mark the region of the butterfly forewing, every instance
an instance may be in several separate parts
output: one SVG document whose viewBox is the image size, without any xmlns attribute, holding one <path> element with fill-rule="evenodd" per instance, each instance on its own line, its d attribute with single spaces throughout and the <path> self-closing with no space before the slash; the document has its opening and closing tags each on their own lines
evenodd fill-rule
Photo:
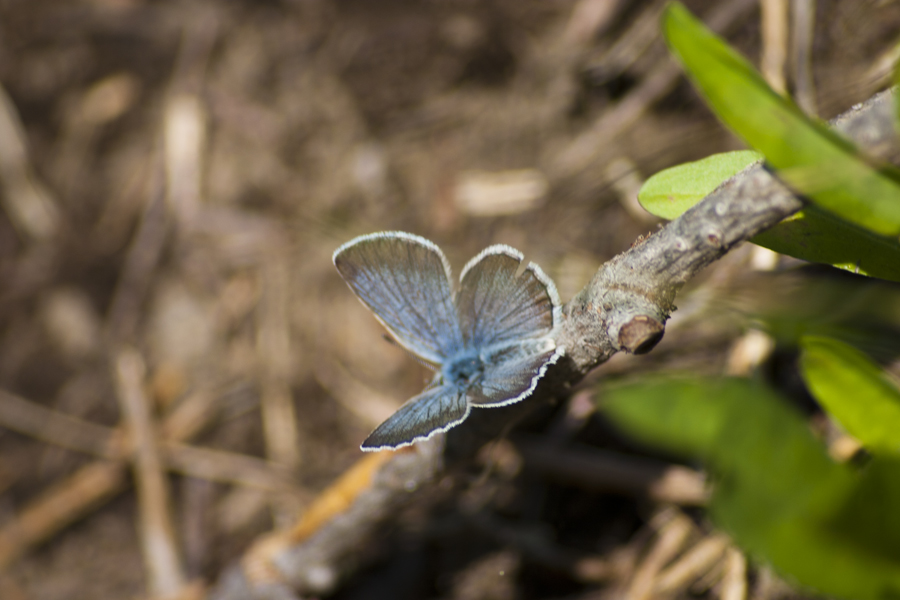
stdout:
<svg viewBox="0 0 900 600">
<path fill-rule="evenodd" d="M 436 432 L 444 431 L 464 421 L 470 409 L 464 391 L 452 386 L 440 385 L 426 390 L 406 403 L 388 419 L 373 431 L 360 447 L 364 450 L 371 451 L 389 448 L 396 448 L 408 445 L 416 441 L 426 439 Z"/>
<path fill-rule="evenodd" d="M 428 361 L 437 364 L 458 351 L 463 342 L 455 308 L 453 304 L 448 262 L 438 247 L 424 238 L 400 232 L 386 232 L 359 237 L 339 248 L 334 255 L 334 263 L 343 278 L 362 301 L 393 334 L 399 343 L 415 354 Z"/>
<path fill-rule="evenodd" d="M 462 332 L 468 347 L 483 348 L 518 340 L 548 336 L 555 326 L 559 313 L 559 299 L 553 282 L 534 264 L 530 263 L 520 276 L 515 276 L 523 257 L 520 253 L 506 246 L 491 246 L 472 260 L 463 271 L 456 303 Z"/>
</svg>

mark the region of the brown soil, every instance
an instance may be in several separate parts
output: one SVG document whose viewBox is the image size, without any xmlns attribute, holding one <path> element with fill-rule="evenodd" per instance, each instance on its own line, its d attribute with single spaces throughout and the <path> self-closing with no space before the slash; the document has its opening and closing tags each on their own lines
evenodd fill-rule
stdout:
<svg viewBox="0 0 900 600">
<path fill-rule="evenodd" d="M 272 459 L 249 469 L 261 477 L 290 483 L 282 494 L 229 473 L 210 482 L 191 458 L 166 480 L 181 564 L 188 578 L 212 582 L 261 533 L 286 522 L 359 457 L 358 444 L 390 409 L 421 389 L 427 374 L 401 350 L 383 341 L 381 327 L 351 294 L 330 263 L 333 249 L 359 233 L 401 229 L 435 240 L 457 270 L 486 245 L 503 242 L 522 250 L 555 279 L 564 302 L 580 289 L 597 266 L 658 226 L 633 206 L 634 183 L 674 164 L 742 146 L 714 119 L 682 77 L 654 94 L 644 82 L 671 63 L 652 16 L 662 2 L 597 0 L 244 0 L 228 2 L 151 2 L 143 0 L 7 0 L 0 3 L 0 81 L 10 101 L 1 111 L 21 122 L 20 138 L 0 126 L 0 388 L 34 404 L 108 428 L 119 427 L 124 384 L 115 367 L 123 352 L 135 347 L 147 373 L 136 380 L 161 422 L 200 393 L 215 399 L 182 440 L 201 447 Z M 605 598 L 627 582 L 628 571 L 603 569 L 603 561 L 632 561 L 674 517 L 647 499 L 587 490 L 518 471 L 515 451 L 499 449 L 486 484 L 475 465 L 471 490 L 401 514 L 377 545 L 360 550 L 360 568 L 335 593 L 341 598 Z M 143 518 L 129 471 L 67 496 L 57 488 L 100 458 L 38 423 L 29 434 L 0 426 L 0 598 L 19 600 L 75 600 L 152 597 L 138 532 Z M 812 55 L 817 111 L 828 119 L 884 87 L 900 23 L 900 4 L 882 1 L 824 0 L 818 4 Z M 720 372 L 741 324 L 725 318 L 686 325 L 646 358 L 621 357 L 604 367 L 606 375 L 665 367 Z M 747 4 L 724 30 L 728 40 L 757 63 L 760 50 L 759 9 Z M 479 173 L 499 172 L 547 191 L 495 215 L 502 184 Z M 574 435 L 581 443 L 637 452 L 596 419 L 586 419 Z M 714 284 L 745 281 L 748 252 L 742 251 L 711 270 Z M 58 513 L 37 512 L 33 539 L 16 529 L 46 493 L 59 500 Z M 525 425 L 533 436 L 559 435 L 564 410 Z M 742 2 L 687 1 L 698 16 Z M 699 514 L 688 508 L 693 535 L 699 539 L 710 530 Z M 718 595 L 716 577 L 681 594 Z M 577 153 L 572 146 L 598 121 L 604 128 Z M 553 561 L 595 557 L 578 572 Z M 642 108 L 632 121 L 616 111 L 629 102 Z M 475 189 L 473 205 L 460 200 L 466 182 Z M 617 7 L 604 20 L 589 13 L 606 5 Z M 264 425 L 260 405 L 279 414 Z M 753 569 L 751 583 L 766 578 Z"/>
</svg>

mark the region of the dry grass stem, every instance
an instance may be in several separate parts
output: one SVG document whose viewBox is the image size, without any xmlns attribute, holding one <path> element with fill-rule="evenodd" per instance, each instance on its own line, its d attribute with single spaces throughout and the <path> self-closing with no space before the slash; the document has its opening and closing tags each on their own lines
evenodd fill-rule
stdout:
<svg viewBox="0 0 900 600">
<path fill-rule="evenodd" d="M 721 600 L 746 600 L 747 596 L 747 560 L 743 553 L 737 548 L 732 547 L 727 550 L 724 576 L 722 581 L 721 596 Z"/>
<path fill-rule="evenodd" d="M 745 334 L 734 343 L 728 355 L 726 369 L 726 374 L 733 376 L 749 376 L 754 369 L 759 367 L 771 354 L 775 347 L 775 341 L 769 334 L 753 328 Z"/>
<path fill-rule="evenodd" d="M 260 404 L 267 459 L 287 471 L 295 471 L 300 467 L 302 459 L 297 417 L 291 385 L 292 356 L 288 314 L 290 277 L 286 254 L 280 246 L 270 240 L 270 246 L 259 266 L 262 284 L 261 299 L 258 305 L 256 351 L 259 362 Z M 272 497 L 272 506 L 276 527 L 281 528 L 290 524 L 295 517 L 298 506 L 297 498 L 288 493 Z"/>
<path fill-rule="evenodd" d="M 678 510 L 670 509 L 658 515 L 658 520 L 662 521 L 657 534 L 657 539 L 637 568 L 633 576 L 632 582 L 626 595 L 627 600 L 644 600 L 653 598 L 662 569 L 682 551 L 690 536 L 695 532 L 696 528 L 690 519 Z"/>
<path fill-rule="evenodd" d="M 289 300 L 288 296 L 289 272 L 284 255 L 278 252 L 261 265 L 263 286 L 257 338 L 257 353 L 260 358 L 261 388 L 261 406 L 268 458 L 288 468 L 296 468 L 301 461 L 295 410 L 289 383 L 291 350 L 287 315 Z"/>
<path fill-rule="evenodd" d="M 169 217 L 165 204 L 161 178 L 154 176 L 146 203 L 136 232 L 126 253 L 123 268 L 118 280 L 107 318 L 106 333 L 111 340 L 128 340 L 133 338 L 136 334 L 141 314 L 141 308 L 151 284 L 151 279 L 163 252 L 169 229 Z"/>
<path fill-rule="evenodd" d="M 605 177 L 617 195 L 622 206 L 635 221 L 648 225 L 654 225 L 660 223 L 659 219 L 646 211 L 640 204 L 638 197 L 640 189 L 644 185 L 644 180 L 633 161 L 624 156 L 610 162 L 605 168 Z"/>
<path fill-rule="evenodd" d="M 148 587 L 152 595 L 168 597 L 181 593 L 186 583 L 186 579 L 180 557 L 171 514 L 171 501 L 161 455 L 157 444 L 156 431 L 149 402 L 143 390 L 145 375 L 144 361 L 135 350 L 123 349 L 115 358 L 115 370 L 119 401 L 134 444 L 134 467 L 138 497 L 139 519 L 144 557 L 148 572 Z"/>
<path fill-rule="evenodd" d="M 760 71 L 770 86 L 778 92 L 783 94 L 787 92 L 786 78 L 786 71 L 788 51 L 789 13 L 789 0 L 762 0 L 760 4 L 761 12 L 761 22 L 762 48 L 760 62 Z"/>
<path fill-rule="evenodd" d="M 205 108 L 199 98 L 192 94 L 182 93 L 173 96 L 167 104 L 164 118 L 165 162 L 167 185 L 167 201 L 181 228 L 190 227 L 194 222 L 201 205 L 201 175 L 203 168 L 202 158 L 205 150 L 206 125 L 207 117 Z"/>
<path fill-rule="evenodd" d="M 299 491 L 289 469 L 262 459 L 242 454 L 187 445 L 169 441 L 162 441 L 160 446 L 166 467 L 170 470 L 195 478 L 256 488 L 272 492 L 289 492 L 297 495 Z"/>
<path fill-rule="evenodd" d="M 703 473 L 688 468 L 594 449 L 578 449 L 550 443 L 523 442 L 517 445 L 525 460 L 526 465 L 557 481 L 562 481 L 588 489 L 610 491 L 629 494 L 646 495 L 657 501 L 685 505 L 702 505 L 707 502 L 709 493 Z"/>
<path fill-rule="evenodd" d="M 106 459 L 125 460 L 132 454 L 133 441 L 124 430 L 107 428 L 47 408 L 0 389 L 0 425 L 54 445 Z M 226 451 L 195 447 L 163 438 L 158 444 L 166 468 L 191 477 L 259 488 L 271 491 L 288 491 L 294 486 L 288 470 L 258 458 Z M 186 410 L 209 409 L 205 393 L 199 402 L 185 402 L 181 405 L 187 407 L 175 412 L 166 420 L 165 433 L 175 439 L 186 439 L 204 423 L 199 419 L 188 425 L 181 425 Z M 179 431 L 187 427 L 187 432 Z"/>
<path fill-rule="evenodd" d="M 792 45 L 791 50 L 792 58 L 791 62 L 794 82 L 794 97 L 799 107 L 812 116 L 817 114 L 815 85 L 812 68 L 812 57 L 816 4 L 816 0 L 791 0 L 792 14 Z"/>
<path fill-rule="evenodd" d="M 0 528 L 0 568 L 6 568 L 29 549 L 46 540 L 63 528 L 89 513 L 104 502 L 127 487 L 128 481 L 125 465 L 120 462 L 98 461 L 81 468 L 60 482 L 52 486 L 27 504 L 12 521 Z"/>
<path fill-rule="evenodd" d="M 15 518 L 0 529 L 0 568 L 5 567 L 37 544 L 44 541 L 66 526 L 87 515 L 126 488 L 128 484 L 124 456 L 120 456 L 121 461 L 97 461 L 83 467 L 27 503 Z M 185 398 L 166 419 L 161 429 L 172 441 L 189 439 L 210 423 L 216 414 L 214 401 L 217 396 L 206 390 L 201 390 Z M 45 412 L 28 402 L 27 417 L 24 421 L 35 423 L 38 417 L 47 417 Z M 88 433 L 88 429 L 82 429 L 76 438 L 83 439 Z M 52 415 L 47 419 L 57 421 L 57 415 Z M 90 428 L 91 433 L 96 432 L 95 425 Z M 25 401 L 19 398 L 20 406 Z"/>
<path fill-rule="evenodd" d="M 635 67 L 637 62 L 646 56 L 654 43 L 660 41 L 659 22 L 661 12 L 665 4 L 664 0 L 658 0 L 646 8 L 629 23 L 627 28 L 622 33 L 609 47 L 600 49 L 595 55 L 587 59 L 585 67 L 603 80 L 609 80 L 619 76 Z"/>
<path fill-rule="evenodd" d="M 682 75 L 680 67 L 667 56 L 660 60 L 635 88 L 612 108 L 600 114 L 597 120 L 574 138 L 553 163 L 553 173 L 558 177 L 570 177 L 599 162 L 600 157 L 606 152 L 610 142 L 635 123 L 656 102 L 672 89 Z M 728 0 L 717 5 L 703 21 L 712 29 L 719 32 L 727 30 L 745 16 L 758 5 L 757 0 Z"/>
<path fill-rule="evenodd" d="M 730 542 L 726 535 L 718 534 L 711 534 L 701 540 L 686 552 L 677 560 L 660 573 L 656 583 L 656 593 L 663 595 L 669 594 L 684 590 L 696 580 L 708 572 L 724 558 Z"/>
<path fill-rule="evenodd" d="M 373 428 L 383 422 L 398 409 L 402 402 L 397 399 L 381 393 L 360 381 L 342 365 L 334 361 L 328 362 L 324 361 L 317 366 L 314 373 L 317 382 L 344 408 L 356 417 L 368 428 Z"/>
<path fill-rule="evenodd" d="M 38 180 L 29 162 L 26 137 L 18 112 L 5 90 L 0 86 L 0 181 L 3 193 L 0 197 L 9 218 L 23 236 L 36 241 L 48 241 L 58 232 L 60 217 L 57 205 L 46 186 Z"/>
<path fill-rule="evenodd" d="M 582 46 L 586 45 L 601 31 L 607 27 L 624 4 L 623 0 L 579 0 L 572 9 L 570 17 L 567 22 L 565 30 L 560 38 L 573 45 Z"/>
<path fill-rule="evenodd" d="M 54 445 L 99 457 L 109 459 L 121 458 L 121 453 L 117 447 L 119 439 L 118 432 L 47 408 L 0 389 L 0 426 L 5 427 Z"/>
</svg>

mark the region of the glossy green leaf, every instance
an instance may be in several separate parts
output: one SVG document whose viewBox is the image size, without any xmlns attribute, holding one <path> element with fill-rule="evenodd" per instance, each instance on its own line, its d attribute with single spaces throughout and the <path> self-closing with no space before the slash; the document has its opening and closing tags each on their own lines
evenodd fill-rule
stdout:
<svg viewBox="0 0 900 600">
<path fill-rule="evenodd" d="M 900 461 L 877 458 L 860 473 L 831 461 L 821 443 L 812 435 L 806 421 L 773 392 L 759 384 L 741 380 L 662 380 L 607 388 L 600 405 L 605 415 L 630 435 L 647 444 L 704 460 L 714 477 L 714 491 L 709 510 L 715 522 L 730 533 L 741 548 L 770 563 L 787 578 L 830 595 L 855 599 L 900 598 Z"/>
<path fill-rule="evenodd" d="M 884 237 L 837 217 L 815 205 L 811 205 L 772 228 L 755 236 L 753 242 L 774 251 L 807 261 L 830 265 L 859 274 L 900 282 L 900 241 Z M 762 158 L 756 151 L 736 151 L 713 155 L 701 160 L 676 166 L 662 171 L 650 177 L 639 191 L 639 201 L 648 212 L 664 219 L 674 219 L 699 202 L 726 180 Z"/>
<path fill-rule="evenodd" d="M 808 387 L 817 400 L 845 429 L 872 452 L 900 455 L 900 390 L 887 373 L 862 352 L 843 342 L 830 338 L 810 336 L 802 340 L 801 370 Z"/>
<path fill-rule="evenodd" d="M 658 172 L 649 178 L 640 189 L 638 196 L 640 204 L 649 212 L 658 217 L 669 220 L 674 219 L 703 199 L 725 181 L 754 163 L 762 160 L 762 155 L 754 151 L 732 151 L 713 155 L 697 161 L 683 164 Z"/>
<path fill-rule="evenodd" d="M 817 204 L 843 218 L 879 234 L 896 237 L 900 232 L 900 170 L 886 164 L 879 164 L 858 152 L 852 144 L 822 123 L 807 116 L 793 103 L 772 90 L 750 64 L 696 19 L 680 3 L 671 3 L 663 13 L 663 31 L 669 46 L 718 117 L 753 148 L 763 153 L 780 178 Z"/>
</svg>

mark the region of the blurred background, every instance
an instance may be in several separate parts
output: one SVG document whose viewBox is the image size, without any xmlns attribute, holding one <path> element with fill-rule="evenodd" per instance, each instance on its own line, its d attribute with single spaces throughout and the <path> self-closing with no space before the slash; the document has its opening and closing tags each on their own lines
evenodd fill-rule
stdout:
<svg viewBox="0 0 900 600">
<path fill-rule="evenodd" d="M 579 291 L 599 265 L 660 225 L 636 204 L 641 181 L 663 168 L 743 146 L 711 116 L 669 56 L 657 33 L 661 0 L 235 0 L 224 2 L 1 0 L 0 10 L 0 580 L 3 600 L 159 597 L 143 560 L 139 530 L 155 517 L 137 509 L 139 495 L 169 508 L 183 581 L 210 583 L 263 532 L 289 524 L 325 486 L 360 459 L 359 442 L 430 377 L 403 350 L 382 340 L 382 328 L 341 281 L 330 260 L 335 247 L 357 235 L 382 230 L 412 231 L 441 245 L 457 273 L 469 258 L 493 242 L 516 246 L 554 278 L 564 303 Z M 710 530 L 688 502 L 593 487 L 577 477 L 555 481 L 511 445 L 500 444 L 472 469 L 472 487 L 404 511 L 377 541 L 360 550 L 360 570 L 332 592 L 339 598 L 600 598 L 629 585 L 652 536 L 675 523 L 702 541 Z M 588 412 L 596 382 L 664 369 L 714 374 L 758 371 L 815 415 L 793 367 L 794 350 L 777 335 L 798 325 L 798 312 L 850 329 L 877 351 L 891 331 L 869 309 L 890 289 L 849 276 L 838 278 L 745 246 L 729 254 L 683 292 L 665 338 L 649 357 L 615 357 L 585 383 L 572 402 L 525 425 L 529 435 L 646 455 Z M 898 51 L 900 3 L 889 0 L 751 0 L 694 1 L 685 4 L 753 61 L 776 88 L 792 92 L 803 107 L 827 120 L 887 86 Z M 129 463 L 126 424 L 156 436 L 165 475 L 135 489 Z M 670 595 L 720 597 L 724 570 L 711 567 L 676 586 Z M 764 571 L 749 573 L 750 588 L 777 598 L 795 594 Z M 765 335 L 749 327 L 763 315 L 774 324 Z M 154 472 L 153 455 L 136 461 Z"/>
</svg>

